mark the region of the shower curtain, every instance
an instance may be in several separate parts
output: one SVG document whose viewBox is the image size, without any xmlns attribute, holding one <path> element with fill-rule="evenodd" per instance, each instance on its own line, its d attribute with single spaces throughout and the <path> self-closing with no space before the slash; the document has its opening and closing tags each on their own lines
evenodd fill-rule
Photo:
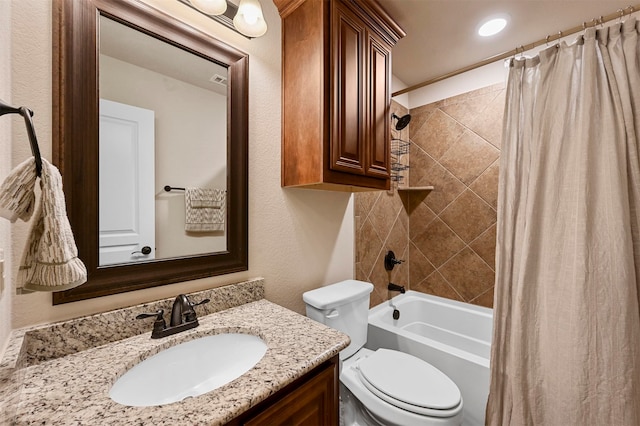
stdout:
<svg viewBox="0 0 640 426">
<path fill-rule="evenodd" d="M 500 170 L 493 341 L 491 359 L 491 381 L 486 423 L 491 425 L 592 426 L 640 425 L 640 323 L 639 304 L 640 260 L 640 81 L 638 33 L 640 26 L 633 17 L 602 30 L 590 28 L 573 44 L 547 48 L 534 58 L 513 61 L 508 83 Z"/>
</svg>

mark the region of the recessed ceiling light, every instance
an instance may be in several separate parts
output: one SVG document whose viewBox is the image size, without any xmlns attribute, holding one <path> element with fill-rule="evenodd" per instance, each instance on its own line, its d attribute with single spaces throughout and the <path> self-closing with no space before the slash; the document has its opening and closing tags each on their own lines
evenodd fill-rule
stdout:
<svg viewBox="0 0 640 426">
<path fill-rule="evenodd" d="M 478 30 L 478 34 L 481 36 L 486 37 L 494 35 L 502 31 L 506 27 L 507 23 L 507 18 L 503 16 L 499 17 L 495 17 L 488 20 L 481 25 Z"/>
</svg>

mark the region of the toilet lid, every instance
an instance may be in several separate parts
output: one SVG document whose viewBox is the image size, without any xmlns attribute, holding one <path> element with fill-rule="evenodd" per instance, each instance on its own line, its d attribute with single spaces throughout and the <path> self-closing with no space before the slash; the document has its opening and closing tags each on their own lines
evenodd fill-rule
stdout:
<svg viewBox="0 0 640 426">
<path fill-rule="evenodd" d="M 424 409 L 435 410 L 449 410 L 458 406 L 461 402 L 461 395 L 459 389 L 453 381 L 438 369 L 426 362 L 412 355 L 388 349 L 378 349 L 375 353 L 360 361 L 358 367 L 361 379 L 366 386 L 382 399 L 396 406 L 415 412 L 420 412 Z"/>
</svg>

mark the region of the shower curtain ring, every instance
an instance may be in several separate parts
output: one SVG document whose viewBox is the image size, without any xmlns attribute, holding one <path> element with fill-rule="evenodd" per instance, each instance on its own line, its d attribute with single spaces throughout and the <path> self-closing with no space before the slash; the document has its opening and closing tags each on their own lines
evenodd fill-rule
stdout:
<svg viewBox="0 0 640 426">
<path fill-rule="evenodd" d="M 621 23 L 622 22 L 622 18 L 624 15 L 624 10 L 621 8 L 617 10 L 619 12 L 618 23 Z"/>
<path fill-rule="evenodd" d="M 545 43 L 548 48 L 549 45 L 549 41 L 550 35 L 547 35 L 545 39 Z"/>
</svg>

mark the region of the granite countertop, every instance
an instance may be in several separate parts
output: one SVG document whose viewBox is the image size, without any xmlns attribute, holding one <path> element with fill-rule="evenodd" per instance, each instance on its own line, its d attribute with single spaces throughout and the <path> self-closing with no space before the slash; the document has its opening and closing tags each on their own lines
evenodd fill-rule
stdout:
<svg viewBox="0 0 640 426">
<path fill-rule="evenodd" d="M 199 424 L 216 425 L 224 424 L 334 356 L 350 342 L 348 336 L 264 299 L 259 299 L 200 317 L 200 327 L 161 339 L 149 339 L 152 320 L 147 323 L 148 332 L 94 346 L 84 344 L 76 351 L 58 356 L 51 354 L 39 358 L 28 354 L 43 346 L 41 337 L 28 338 L 30 331 L 18 331 L 11 341 L 0 367 L 0 409 L 5 413 L 2 419 L 9 424 L 102 425 L 106 424 L 151 425 Z M 252 369 L 237 379 L 211 392 L 179 402 L 155 407 L 132 407 L 121 405 L 111 400 L 108 395 L 111 385 L 132 366 L 165 348 L 203 336 L 227 332 L 244 333 L 260 336 L 268 346 L 266 354 Z M 125 310 L 124 317 L 149 308 L 145 305 Z M 72 329 L 78 328 L 61 323 L 57 327 Z M 31 330 L 36 337 L 38 329 Z M 71 345 L 73 339 L 65 338 Z M 92 339 L 97 344 L 101 339 Z"/>
</svg>

